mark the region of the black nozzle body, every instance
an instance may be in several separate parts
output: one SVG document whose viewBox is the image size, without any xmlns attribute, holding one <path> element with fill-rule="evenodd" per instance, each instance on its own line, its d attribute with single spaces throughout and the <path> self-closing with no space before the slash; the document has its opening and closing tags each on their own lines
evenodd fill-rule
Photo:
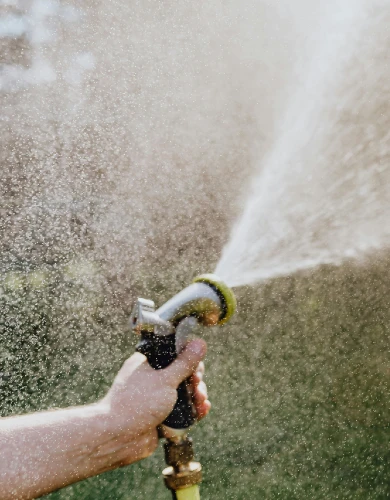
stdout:
<svg viewBox="0 0 390 500">
<path fill-rule="evenodd" d="M 136 350 L 146 356 L 151 367 L 157 370 L 165 368 L 175 360 L 177 356 L 176 349 L 176 333 L 165 336 L 159 336 L 149 332 L 141 332 L 141 339 L 137 346 Z M 189 379 L 182 382 L 177 389 L 177 400 L 172 411 L 163 423 L 167 426 L 173 429 L 186 429 L 192 426 L 196 420 L 196 411 L 192 399 L 192 393 L 190 381 Z"/>
</svg>

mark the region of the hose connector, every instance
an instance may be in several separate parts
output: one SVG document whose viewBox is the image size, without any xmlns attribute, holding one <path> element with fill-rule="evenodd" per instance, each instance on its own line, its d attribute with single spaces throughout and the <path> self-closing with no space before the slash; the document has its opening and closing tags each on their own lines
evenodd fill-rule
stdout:
<svg viewBox="0 0 390 500">
<path fill-rule="evenodd" d="M 193 460 L 194 456 L 192 444 L 192 439 L 187 436 L 183 437 L 185 438 L 173 440 L 167 440 L 164 447 L 166 463 L 170 466 L 163 470 L 163 475 L 165 483 L 168 489 L 175 492 L 184 489 L 197 485 L 201 482 L 202 478 L 201 466 L 199 462 L 194 462 Z"/>
</svg>

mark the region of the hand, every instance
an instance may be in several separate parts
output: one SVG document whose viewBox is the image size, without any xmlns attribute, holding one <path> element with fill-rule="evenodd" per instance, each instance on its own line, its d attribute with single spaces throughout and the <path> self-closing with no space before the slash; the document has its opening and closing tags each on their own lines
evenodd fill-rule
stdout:
<svg viewBox="0 0 390 500">
<path fill-rule="evenodd" d="M 193 397 L 199 420 L 208 414 L 211 405 L 207 398 L 207 390 L 203 381 L 204 365 L 200 361 L 206 353 L 206 344 L 201 340 L 197 339 L 189 343 L 184 350 L 173 363 L 163 370 L 155 370 L 149 366 L 145 356 L 139 353 L 134 354 L 124 363 L 107 395 L 101 402 L 108 410 L 110 428 L 116 437 L 116 446 L 113 452 L 111 468 L 127 465 L 148 456 L 154 452 L 158 443 L 157 426 L 161 424 L 173 409 L 177 396 L 176 389 L 181 382 L 192 375 L 191 379 L 193 386 Z"/>
<path fill-rule="evenodd" d="M 191 342 L 172 364 L 162 370 L 153 370 L 142 354 L 137 353 L 127 360 L 115 379 L 106 397 L 97 403 L 76 407 L 9 417 L 0 419 L 0 498 L 4 500 L 29 499 L 36 498 L 72 483 L 136 461 L 149 455 L 155 450 L 158 440 L 156 428 L 173 409 L 177 395 L 176 389 L 181 382 L 192 375 L 195 405 L 200 419 L 208 413 L 210 405 L 202 378 L 204 367 L 200 362 L 206 351 L 206 344 L 199 339 Z"/>
</svg>

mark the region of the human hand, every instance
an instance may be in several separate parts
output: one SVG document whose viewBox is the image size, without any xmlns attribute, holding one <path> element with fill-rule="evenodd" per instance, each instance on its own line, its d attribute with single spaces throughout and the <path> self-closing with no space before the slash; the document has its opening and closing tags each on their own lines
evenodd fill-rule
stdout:
<svg viewBox="0 0 390 500">
<path fill-rule="evenodd" d="M 189 343 L 175 361 L 165 369 L 157 370 L 151 368 L 144 355 L 137 353 L 132 356 L 126 361 L 116 377 L 107 395 L 101 403 L 107 408 L 108 424 L 115 437 L 116 445 L 113 449 L 112 468 L 129 464 L 146 457 L 154 452 L 158 444 L 157 427 L 162 423 L 172 410 L 176 401 L 177 395 L 176 389 L 181 382 L 191 376 L 191 380 L 193 387 L 193 399 L 199 420 L 208 414 L 211 405 L 207 398 L 207 390 L 203 380 L 204 366 L 201 360 L 206 352 L 206 345 L 204 341 L 198 339 Z"/>
<path fill-rule="evenodd" d="M 98 402 L 82 406 L 9 417 L 0 419 L 0 497 L 5 500 L 26 499 L 36 498 L 72 483 L 136 461 L 149 455 L 154 451 L 158 443 L 157 428 L 173 409 L 177 395 L 176 389 L 181 382 L 191 376 L 195 405 L 199 418 L 205 416 L 210 408 L 205 386 L 202 380 L 204 367 L 200 362 L 206 351 L 206 344 L 199 339 L 191 342 L 172 364 L 162 370 L 153 370 L 142 353 L 135 354 L 124 363 L 106 397 Z"/>
</svg>

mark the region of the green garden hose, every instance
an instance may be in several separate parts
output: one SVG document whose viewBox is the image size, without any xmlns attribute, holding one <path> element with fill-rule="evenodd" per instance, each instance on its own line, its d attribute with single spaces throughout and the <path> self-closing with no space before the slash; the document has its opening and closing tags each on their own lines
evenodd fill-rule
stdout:
<svg viewBox="0 0 390 500">
<path fill-rule="evenodd" d="M 174 492 L 173 493 L 173 499 L 176 500 L 200 500 L 199 486 L 198 485 L 194 485 L 187 488 L 181 489 Z"/>
</svg>

